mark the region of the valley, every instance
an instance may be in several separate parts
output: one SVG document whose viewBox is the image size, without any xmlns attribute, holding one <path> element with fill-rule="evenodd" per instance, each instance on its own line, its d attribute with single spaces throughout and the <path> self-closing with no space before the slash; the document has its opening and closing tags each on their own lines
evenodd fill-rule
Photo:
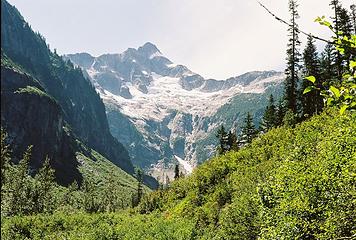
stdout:
<svg viewBox="0 0 356 240">
<path fill-rule="evenodd" d="M 113 135 L 125 145 L 134 164 L 143 168 L 154 177 L 161 179 L 172 178 L 175 164 L 179 164 L 183 172 L 187 173 L 191 172 L 191 168 L 196 166 L 204 160 L 214 156 L 215 152 L 216 140 L 207 142 L 222 124 L 227 124 L 228 128 L 235 127 L 238 132 L 244 116 L 249 110 L 253 115 L 257 125 L 261 119 L 269 94 L 275 94 L 277 98 L 282 92 L 283 73 L 272 71 L 261 71 L 251 72 L 224 80 L 206 79 L 188 69 L 186 66 L 173 63 L 152 43 L 146 43 L 137 49 L 130 48 L 121 54 L 106 54 L 94 57 L 87 53 L 70 54 L 65 56 L 65 59 L 70 59 L 74 64 L 82 69 L 84 73 L 93 83 L 105 104 L 110 128 Z M 199 159 L 196 152 L 204 145 L 205 149 L 210 149 Z M 241 106 L 238 111 L 234 107 L 223 112 L 229 106 L 233 104 Z M 248 109 L 248 102 L 256 102 L 256 106 Z M 176 156 L 185 161 L 177 161 Z M 262 101 L 256 101 L 259 97 Z"/>
</svg>

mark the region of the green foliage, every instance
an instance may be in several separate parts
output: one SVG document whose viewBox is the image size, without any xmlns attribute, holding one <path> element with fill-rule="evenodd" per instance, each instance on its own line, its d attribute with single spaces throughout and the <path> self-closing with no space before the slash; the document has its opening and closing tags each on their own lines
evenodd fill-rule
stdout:
<svg viewBox="0 0 356 240">
<path fill-rule="evenodd" d="M 340 110 L 340 114 L 342 114 L 347 110 L 356 110 L 356 63 L 355 59 L 348 59 L 351 57 L 347 56 L 346 59 L 346 67 L 342 76 L 340 80 L 333 85 L 330 86 L 328 90 L 323 90 L 313 82 L 314 86 L 310 86 L 305 89 L 303 93 L 307 94 L 312 91 L 321 91 L 321 96 L 324 96 L 324 101 L 327 106 L 337 106 Z M 334 32 L 336 32 L 336 36 L 334 39 L 334 45 L 340 56 L 346 56 L 348 52 L 356 52 L 356 35 L 349 35 L 340 36 L 344 33 L 337 31 L 337 26 L 335 27 L 323 17 L 318 17 L 315 21 L 327 27 Z M 315 76 L 312 76 L 305 78 L 309 81 L 315 79 Z M 336 2 L 334 6 L 337 6 Z"/>
<path fill-rule="evenodd" d="M 197 233 L 197 238 L 208 239 L 283 239 L 328 239 L 327 235 L 336 238 L 356 235 L 355 212 L 356 187 L 352 183 L 356 181 L 355 163 L 356 138 L 353 133 L 356 129 L 356 115 L 347 114 L 340 116 L 333 110 L 328 110 L 319 116 L 314 116 L 310 120 L 297 125 L 293 128 L 286 126 L 274 129 L 255 139 L 251 144 L 237 152 L 229 152 L 205 163 L 195 170 L 191 176 L 173 182 L 170 188 L 162 192 L 157 192 L 145 197 L 140 205 L 142 213 L 161 211 L 176 217 L 185 217 L 194 220 L 196 228 L 200 229 Z"/>
<path fill-rule="evenodd" d="M 217 149 L 217 150 L 220 155 L 223 154 L 229 150 L 228 140 L 228 133 L 226 131 L 224 126 L 222 124 L 221 126 L 218 130 L 216 136 L 217 137 L 219 141 L 219 145 Z"/>
<path fill-rule="evenodd" d="M 22 94 L 27 94 L 38 95 L 36 96 L 47 98 L 54 102 L 56 102 L 56 100 L 52 97 L 43 91 L 37 88 L 38 87 L 31 86 L 27 86 L 24 88 L 20 88 L 19 90 L 15 91 L 15 93 Z"/>
<path fill-rule="evenodd" d="M 36 173 L 30 168 L 29 164 L 31 156 L 31 147 L 28 148 L 21 161 L 17 164 L 12 163 L 10 151 L 9 147 L 6 143 L 6 133 L 2 130 L 1 141 L 2 166 L 1 209 L 1 216 L 28 215 L 42 213 L 52 213 L 55 211 L 78 212 L 83 211 L 90 213 L 99 212 L 114 212 L 129 207 L 131 199 L 130 196 L 137 191 L 140 193 L 140 198 L 150 190 L 142 184 L 142 172 L 141 175 L 141 181 L 137 190 L 135 185 L 137 181 L 124 171 L 113 166 L 113 164 L 99 154 L 92 150 L 91 155 L 94 159 L 89 159 L 79 152 L 77 157 L 81 164 L 80 170 L 85 178 L 80 186 L 75 182 L 66 188 L 60 186 L 55 183 L 54 172 L 50 165 L 50 161 L 47 157 L 42 166 Z"/>
<path fill-rule="evenodd" d="M 305 89 L 301 95 L 300 93 L 301 108 L 301 112 L 302 118 L 309 117 L 322 111 L 323 105 L 323 100 L 320 95 L 320 91 L 322 84 L 320 77 L 320 63 L 316 46 L 313 37 L 309 35 L 307 45 L 303 53 L 303 60 L 304 64 L 303 69 L 303 75 L 307 76 L 302 82 L 302 90 Z M 317 86 L 317 90 L 315 86 Z"/>
<path fill-rule="evenodd" d="M 258 132 L 255 127 L 253 121 L 252 115 L 248 112 L 245 119 L 244 120 L 244 125 L 242 126 L 241 135 L 240 139 L 239 140 L 242 145 L 251 143 L 254 138 L 256 137 Z"/>
<path fill-rule="evenodd" d="M 286 74 L 284 99 L 286 103 L 286 107 L 295 113 L 297 113 L 298 107 L 298 101 L 297 103 L 298 95 L 298 90 L 299 80 L 298 73 L 300 69 L 300 64 L 299 64 L 301 56 L 300 57 L 299 47 L 301 43 L 299 39 L 299 30 L 297 22 L 299 15 L 297 9 L 298 5 L 296 0 L 289 0 L 289 10 L 291 17 L 288 30 L 289 34 L 289 37 L 287 49 L 287 67 L 285 71 Z"/>
<path fill-rule="evenodd" d="M 141 200 L 143 196 L 143 173 L 142 169 L 138 168 L 136 170 L 137 188 L 136 193 L 135 192 L 132 196 L 132 199 L 131 206 L 134 207 L 138 206 L 141 201 Z"/>
<path fill-rule="evenodd" d="M 23 217 L 14 217 L 10 219 L 1 219 L 1 238 L 5 240 L 39 239 L 67 239 L 69 240 L 82 239 L 94 240 L 99 239 L 114 239 L 139 240 L 143 239 L 152 240 L 179 240 L 192 239 L 195 231 L 193 223 L 187 219 L 179 218 L 172 218 L 161 214 L 141 215 L 134 215 L 128 212 L 120 212 L 120 214 L 88 214 L 82 213 L 70 214 L 58 212 L 52 215 L 42 215 Z"/>
<path fill-rule="evenodd" d="M 277 110 L 274 101 L 273 95 L 270 95 L 269 102 L 269 103 L 265 110 L 260 127 L 262 131 L 266 132 L 267 131 L 277 126 Z"/>
<path fill-rule="evenodd" d="M 7 134 L 6 133 L 3 129 L 2 127 L 1 129 L 1 160 L 0 158 L 1 164 L 1 190 L 6 181 L 7 181 L 5 173 L 6 173 L 10 166 L 10 164 L 11 156 L 10 158 L 11 151 L 9 147 L 6 143 Z"/>
<path fill-rule="evenodd" d="M 356 232 L 356 207 L 355 203 L 356 195 L 356 188 L 354 183 L 356 179 L 356 157 L 355 153 L 356 145 L 356 138 L 354 134 L 356 126 L 356 119 L 354 115 L 340 118 L 331 125 L 329 119 L 324 115 L 307 124 L 302 124 L 296 133 L 295 140 L 295 149 L 272 173 L 265 182 L 259 185 L 259 194 L 263 200 L 262 221 L 262 239 L 336 239 L 353 236 Z M 315 120 L 328 122 L 323 127 Z M 331 133 L 325 134 L 330 126 L 335 130 Z M 339 124 L 343 126 L 334 128 L 335 124 Z M 309 131 L 314 128 L 314 131 Z"/>
<path fill-rule="evenodd" d="M 297 122 L 297 115 L 290 110 L 288 110 L 285 115 L 283 119 L 283 122 L 284 126 L 290 127 L 294 127 Z"/>
</svg>

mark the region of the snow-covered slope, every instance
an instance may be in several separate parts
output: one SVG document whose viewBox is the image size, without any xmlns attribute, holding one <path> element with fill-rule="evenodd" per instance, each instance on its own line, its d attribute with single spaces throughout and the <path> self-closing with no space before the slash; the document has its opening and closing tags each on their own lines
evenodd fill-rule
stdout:
<svg viewBox="0 0 356 240">
<path fill-rule="evenodd" d="M 205 79 L 182 65 L 174 64 L 160 52 L 156 46 L 151 43 L 147 43 L 138 49 L 131 48 L 120 54 L 107 54 L 96 57 L 91 56 L 87 53 L 73 54 L 65 56 L 75 64 L 81 67 L 93 83 L 107 107 L 107 113 L 112 132 L 128 149 L 135 164 L 148 169 L 152 169 L 157 173 L 157 166 L 169 166 L 172 170 L 175 164 L 180 164 L 183 171 L 190 172 L 190 166 L 195 166 L 197 162 L 196 151 L 198 142 L 207 137 L 225 120 L 219 109 L 233 103 L 238 96 L 249 96 L 254 99 L 265 94 L 267 89 L 273 89 L 279 86 L 285 77 L 283 73 L 272 71 L 250 72 L 240 76 L 223 80 Z M 260 101 L 251 110 L 258 118 L 258 111 L 265 107 L 266 102 Z M 236 117 L 231 121 L 236 121 L 241 117 L 240 112 L 236 112 Z M 244 101 L 238 104 L 245 105 Z M 123 128 L 124 124 L 127 129 Z"/>
</svg>

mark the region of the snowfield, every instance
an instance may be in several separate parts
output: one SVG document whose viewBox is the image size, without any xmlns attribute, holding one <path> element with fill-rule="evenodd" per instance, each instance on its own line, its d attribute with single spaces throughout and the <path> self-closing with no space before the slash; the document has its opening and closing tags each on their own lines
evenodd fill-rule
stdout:
<svg viewBox="0 0 356 240">
<path fill-rule="evenodd" d="M 279 82 L 282 80 L 282 76 L 275 76 L 264 79 L 256 79 L 247 86 L 237 85 L 229 89 L 212 92 L 202 92 L 199 88 L 191 90 L 186 90 L 181 86 L 179 78 L 176 78 L 152 74 L 153 80 L 150 86 L 148 86 L 148 93 L 141 92 L 136 86 L 129 83 L 127 86 L 132 96 L 131 100 L 120 96 L 115 95 L 108 91 L 100 92 L 103 99 L 112 100 L 116 101 L 117 105 L 122 109 L 122 113 L 134 119 L 148 119 L 158 121 L 163 120 L 172 110 L 176 110 L 198 116 L 211 116 L 219 108 L 228 102 L 233 97 L 241 93 L 262 93 L 265 89 L 267 83 Z"/>
<path fill-rule="evenodd" d="M 175 157 L 179 163 L 180 164 L 182 165 L 188 174 L 191 174 L 193 170 L 193 166 L 187 161 L 186 161 L 175 155 Z"/>
</svg>

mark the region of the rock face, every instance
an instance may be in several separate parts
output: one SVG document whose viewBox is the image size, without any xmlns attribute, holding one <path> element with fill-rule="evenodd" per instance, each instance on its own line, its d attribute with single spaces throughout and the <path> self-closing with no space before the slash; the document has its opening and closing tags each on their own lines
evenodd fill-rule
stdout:
<svg viewBox="0 0 356 240">
<path fill-rule="evenodd" d="M 30 144 L 34 145 L 33 155 L 37 158 L 30 163 L 35 168 L 42 164 L 45 154 L 54 157 L 51 164 L 55 166 L 61 180 L 65 181 L 78 178 L 78 173 L 76 169 L 75 148 L 70 142 L 78 141 L 95 150 L 127 172 L 132 174 L 134 170 L 127 151 L 121 143 L 111 135 L 105 111 L 105 106 L 89 80 L 84 77 L 82 72 L 79 68 L 75 68 L 71 62 L 65 61 L 55 53 L 51 52 L 42 36 L 33 32 L 15 7 L 2 0 L 1 5 L 1 45 L 2 49 L 1 82 L 1 95 L 2 101 L 1 116 L 1 122 L 10 136 L 10 143 L 15 146 L 15 154 L 20 155 L 25 148 Z M 94 58 L 87 54 L 82 54 L 78 58 L 84 66 L 91 66 Z M 116 85 L 118 91 L 129 96 L 127 86 Z M 115 87 L 110 85 L 110 79 L 105 78 L 106 86 Z M 67 138 L 66 127 L 73 136 Z"/>
<path fill-rule="evenodd" d="M 29 75 L 14 67 L 2 64 L 1 69 L 1 125 L 6 129 L 16 160 L 21 159 L 22 155 L 26 150 L 28 146 L 33 145 L 31 160 L 31 165 L 33 169 L 37 169 L 41 167 L 46 156 L 50 157 L 52 166 L 56 169 L 56 176 L 59 181 L 64 184 L 69 184 L 75 180 L 81 182 L 81 176 L 77 168 L 78 162 L 76 161 L 74 149 L 74 140 L 65 130 L 65 123 L 61 108 L 55 100 L 47 94 L 37 81 Z M 1 61 L 6 61 L 3 55 Z"/>
<path fill-rule="evenodd" d="M 273 71 L 251 72 L 235 77 L 224 80 L 206 79 L 191 71 L 187 67 L 173 63 L 160 52 L 156 46 L 151 43 L 147 43 L 137 49 L 131 48 L 120 54 L 105 54 L 98 57 L 93 57 L 85 53 L 65 55 L 64 59 L 69 59 L 77 66 L 81 67 L 95 86 L 106 106 L 110 129 L 113 135 L 123 143 L 129 152 L 134 164 L 153 172 L 162 179 L 162 167 L 173 169 L 175 164 L 179 163 L 184 171 L 188 166 L 194 166 L 210 157 L 214 154 L 216 142 L 213 137 L 218 126 L 225 123 L 228 128 L 240 125 L 245 113 L 249 111 L 254 115 L 257 123 L 267 103 L 268 95 L 273 92 L 277 98 L 281 92 L 281 83 L 284 77 L 283 73 Z M 125 126 L 125 131 L 119 130 L 120 126 Z"/>
</svg>

